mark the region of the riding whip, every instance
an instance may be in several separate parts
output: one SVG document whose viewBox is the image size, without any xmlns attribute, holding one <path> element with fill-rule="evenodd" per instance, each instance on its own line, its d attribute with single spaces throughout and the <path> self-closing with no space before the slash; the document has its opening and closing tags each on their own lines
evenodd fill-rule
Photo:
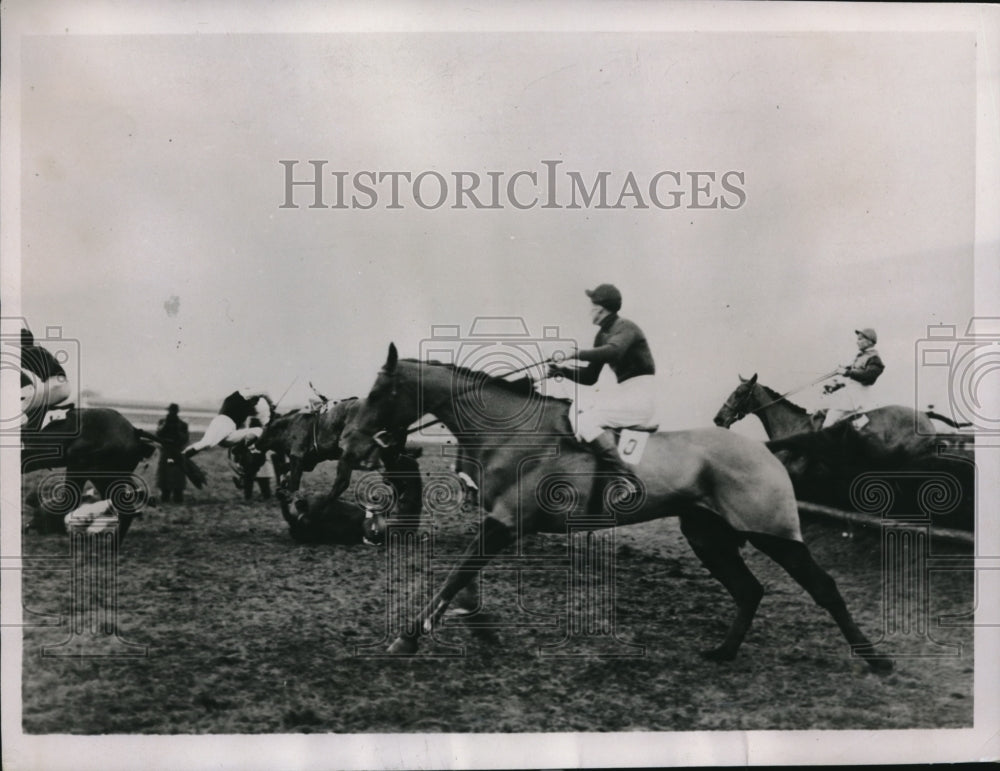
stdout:
<svg viewBox="0 0 1000 771">
<path fill-rule="evenodd" d="M 274 408 L 276 412 L 277 407 L 290 390 L 298 380 L 299 376 L 297 375 L 281 395 L 278 400 L 274 404 Z"/>
</svg>

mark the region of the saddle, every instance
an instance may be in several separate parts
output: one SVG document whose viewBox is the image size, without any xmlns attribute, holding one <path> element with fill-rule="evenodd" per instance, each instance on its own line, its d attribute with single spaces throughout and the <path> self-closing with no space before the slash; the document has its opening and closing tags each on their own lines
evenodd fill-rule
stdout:
<svg viewBox="0 0 1000 771">
<path fill-rule="evenodd" d="M 865 413 L 865 410 L 856 410 L 842 415 L 833 425 L 838 425 L 849 421 L 857 431 L 869 424 L 869 419 Z M 828 408 L 821 408 L 809 414 L 815 430 L 821 430 L 828 412 Z"/>
<path fill-rule="evenodd" d="M 641 425 L 637 424 L 632 426 L 622 427 L 603 427 L 607 430 L 611 430 L 617 442 L 620 441 L 623 432 L 630 431 L 642 433 L 653 434 L 659 431 L 659 424 Z"/>
</svg>

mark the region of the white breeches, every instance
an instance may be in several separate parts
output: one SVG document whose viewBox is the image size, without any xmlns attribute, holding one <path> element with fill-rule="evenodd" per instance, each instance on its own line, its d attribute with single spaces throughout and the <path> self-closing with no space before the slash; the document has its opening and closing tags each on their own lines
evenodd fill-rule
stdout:
<svg viewBox="0 0 1000 771">
<path fill-rule="evenodd" d="M 214 417 L 200 440 L 190 446 L 197 451 L 220 445 L 226 447 L 231 446 L 251 438 L 257 439 L 263 432 L 263 428 L 258 427 L 241 429 L 237 429 L 235 422 L 227 416 L 219 414 Z"/>
<path fill-rule="evenodd" d="M 872 409 L 871 387 L 852 380 L 846 380 L 844 387 L 830 394 L 824 395 L 824 399 L 829 406 L 822 428 L 829 427 L 848 414 Z"/>
<path fill-rule="evenodd" d="M 620 383 L 612 383 L 589 386 L 577 385 L 576 399 L 570 408 L 569 417 L 576 439 L 587 442 L 595 440 L 603 431 L 605 427 L 623 427 L 649 424 L 654 418 L 656 407 L 656 381 L 654 376 L 639 376 Z"/>
<path fill-rule="evenodd" d="M 35 373 L 25 371 L 26 376 L 31 380 L 33 384 L 22 387 L 21 392 L 21 405 L 22 413 L 30 412 L 42 407 L 50 407 L 68 399 L 71 395 L 71 390 L 66 375 L 56 375 L 42 382 Z"/>
</svg>

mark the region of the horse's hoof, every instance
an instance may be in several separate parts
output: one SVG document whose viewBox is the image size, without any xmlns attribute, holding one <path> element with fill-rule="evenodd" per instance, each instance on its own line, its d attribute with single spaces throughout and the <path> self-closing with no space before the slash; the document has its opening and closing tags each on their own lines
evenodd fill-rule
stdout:
<svg viewBox="0 0 1000 771">
<path fill-rule="evenodd" d="M 389 647 L 388 652 L 392 654 L 412 654 L 416 652 L 419 647 L 415 638 L 399 636 Z"/>
<path fill-rule="evenodd" d="M 873 673 L 882 676 L 892 673 L 894 666 L 893 659 L 882 656 L 874 656 L 866 658 L 866 662 Z"/>
<path fill-rule="evenodd" d="M 730 651 L 722 647 L 701 651 L 700 656 L 706 660 L 718 662 L 730 661 L 734 659 L 736 654 L 735 651 Z"/>
<path fill-rule="evenodd" d="M 891 673 L 894 668 L 894 662 L 892 658 L 882 655 L 876 653 L 873 645 L 869 644 L 865 644 L 854 647 L 854 654 L 859 657 L 867 663 L 871 671 L 880 675 L 885 675 Z"/>
</svg>

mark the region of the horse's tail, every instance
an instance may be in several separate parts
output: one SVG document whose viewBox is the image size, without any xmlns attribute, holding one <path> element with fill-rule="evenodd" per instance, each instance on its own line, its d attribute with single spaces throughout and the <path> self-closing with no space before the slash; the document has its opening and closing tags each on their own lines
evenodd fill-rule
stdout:
<svg viewBox="0 0 1000 771">
<path fill-rule="evenodd" d="M 151 433 L 139 428 L 134 428 L 134 432 L 142 447 L 142 455 L 143 459 L 149 459 L 158 447 L 162 447 L 162 443 L 160 439 Z"/>
<path fill-rule="evenodd" d="M 961 423 L 955 421 L 948 417 L 935 412 L 931 410 L 929 410 L 924 413 L 928 418 L 942 422 L 951 427 L 956 429 L 965 428 L 972 426 L 972 423 L 968 422 Z"/>
</svg>

